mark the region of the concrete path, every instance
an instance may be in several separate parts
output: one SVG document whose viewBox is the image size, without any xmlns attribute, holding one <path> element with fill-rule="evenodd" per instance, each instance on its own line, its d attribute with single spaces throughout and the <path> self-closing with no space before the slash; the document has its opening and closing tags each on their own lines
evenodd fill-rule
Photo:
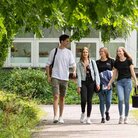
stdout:
<svg viewBox="0 0 138 138">
<path fill-rule="evenodd" d="M 37 126 L 37 130 L 33 133 L 32 138 L 138 138 L 138 122 L 134 118 L 131 113 L 132 108 L 131 107 L 130 112 L 128 120 L 128 124 L 118 124 L 118 120 L 119 116 L 118 113 L 118 109 L 117 105 L 112 105 L 110 111 L 111 120 L 103 124 L 100 123 L 101 119 L 100 113 L 99 110 L 99 105 L 93 105 L 93 109 L 91 115 L 91 119 L 92 123 L 91 125 L 79 123 L 81 122 L 79 121 L 81 112 L 80 109 L 80 105 L 65 105 L 64 116 L 63 115 L 65 123 L 63 124 L 58 124 L 60 123 L 54 124 L 53 123 L 53 109 L 52 105 L 42 105 L 41 108 L 45 111 L 47 112 L 47 116 L 46 116 L 43 118 L 41 123 Z M 138 110 L 138 109 L 134 109 L 137 110 Z"/>
</svg>

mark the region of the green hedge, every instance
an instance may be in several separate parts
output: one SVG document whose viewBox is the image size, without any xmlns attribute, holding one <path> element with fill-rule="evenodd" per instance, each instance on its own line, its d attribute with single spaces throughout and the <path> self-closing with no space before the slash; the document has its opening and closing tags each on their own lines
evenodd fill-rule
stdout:
<svg viewBox="0 0 138 138">
<path fill-rule="evenodd" d="M 0 89 L 3 89 L 4 86 L 6 81 L 10 78 L 11 72 L 12 71 L 0 69 Z"/>
<path fill-rule="evenodd" d="M 1 82 L 2 89 L 12 92 L 17 92 L 15 93 L 24 97 L 26 97 L 30 99 L 35 99 L 40 100 L 41 103 L 50 103 L 52 98 L 51 91 L 51 87 L 48 83 L 45 75 L 43 71 L 39 69 L 30 69 L 32 68 L 27 69 L 23 69 L 17 68 L 19 69 L 14 69 L 11 71 L 10 71 L 8 76 L 4 82 Z"/>
<path fill-rule="evenodd" d="M 28 68 L 30 69 L 13 69 L 12 71 L 8 72 L 9 71 L 3 72 L 5 71 L 0 71 L 0 78 L 1 76 L 2 80 L 0 80 L 0 88 L 11 92 L 15 92 L 20 95 L 24 97 L 28 97 L 30 99 L 37 99 L 40 103 L 49 104 L 53 103 L 53 99 L 51 87 L 49 83 L 48 84 L 47 79 L 43 70 L 39 69 L 34 69 Z M 80 104 L 80 95 L 77 94 L 77 86 L 75 82 L 70 80 L 65 102 L 68 104 Z M 113 103 L 117 103 L 116 89 L 114 87 L 113 96 Z M 99 103 L 99 99 L 96 93 L 93 98 L 93 103 L 95 104 Z"/>
<path fill-rule="evenodd" d="M 40 112 L 35 103 L 31 101 L 25 101 L 25 99 L 22 99 L 14 94 L 11 94 L 0 91 L 0 138 L 27 138 L 31 137 L 31 129 L 34 128 L 39 121 L 40 119 Z"/>
</svg>

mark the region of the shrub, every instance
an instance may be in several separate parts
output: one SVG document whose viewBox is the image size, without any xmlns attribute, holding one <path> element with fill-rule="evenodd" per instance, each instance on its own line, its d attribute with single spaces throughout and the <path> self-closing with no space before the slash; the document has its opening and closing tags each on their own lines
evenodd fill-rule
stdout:
<svg viewBox="0 0 138 138">
<path fill-rule="evenodd" d="M 68 88 L 67 93 L 65 98 L 66 98 L 65 102 L 68 104 L 79 104 L 80 102 L 80 95 L 78 95 L 77 90 L 77 86 L 75 82 L 71 80 L 70 80 L 68 84 Z"/>
<path fill-rule="evenodd" d="M 9 77 L 10 79 L 10 73 L 12 73 L 8 70 L 6 70 L 0 69 L 0 88 L 1 90 L 4 86 L 5 82 Z"/>
<path fill-rule="evenodd" d="M 117 104 L 118 103 L 117 90 L 116 85 L 114 88 L 113 86 L 112 97 L 112 102 L 113 104 Z"/>
<path fill-rule="evenodd" d="M 51 87 L 48 83 L 45 75 L 44 72 L 39 69 L 30 69 L 32 68 L 26 69 L 22 69 L 18 68 L 20 69 L 14 69 L 12 70 L 9 78 L 7 78 L 7 79 L 3 85 L 3 88 L 6 90 L 11 92 L 15 92 L 20 95 L 24 97 L 28 97 L 30 99 L 36 99 L 41 101 L 41 103 L 49 103 L 49 97 L 50 99 L 52 95 L 51 92 Z"/>
<path fill-rule="evenodd" d="M 0 74 L 1 79 L 2 78 L 0 81 L 0 88 L 8 91 L 15 92 L 20 95 L 24 97 L 28 97 L 30 99 L 36 99 L 41 102 L 39 103 L 49 104 L 53 103 L 53 99 L 51 87 L 49 83 L 48 84 L 47 79 L 43 71 L 39 69 L 34 69 L 28 68 L 30 69 L 13 69 L 12 71 L 4 73 L 6 72 L 2 71 Z M 76 82 L 75 82 L 71 80 L 69 82 L 69 86 L 67 91 L 66 100 L 65 99 L 66 104 L 80 104 L 80 95 L 78 95 L 77 91 L 77 87 Z M 116 88 L 113 89 L 113 94 L 112 103 L 117 103 L 117 99 Z M 94 94 L 92 103 L 97 104 L 99 103 L 99 99 L 97 94 Z"/>
<path fill-rule="evenodd" d="M 35 103 L 31 101 L 26 102 L 25 100 L 18 97 L 14 94 L 8 94 L 1 91 L 0 92 L 0 129 L 0 138 L 12 138 L 10 137 L 19 138 L 28 138 L 31 136 L 31 132 L 30 130 L 35 127 L 38 122 L 40 118 L 40 112 Z"/>
</svg>

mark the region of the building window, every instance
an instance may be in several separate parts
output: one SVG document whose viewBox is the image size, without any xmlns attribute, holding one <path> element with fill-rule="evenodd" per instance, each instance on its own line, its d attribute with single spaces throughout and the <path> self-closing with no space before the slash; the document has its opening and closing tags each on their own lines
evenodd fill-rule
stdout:
<svg viewBox="0 0 138 138">
<path fill-rule="evenodd" d="M 125 47 L 125 43 L 117 42 L 111 43 L 113 42 L 106 44 L 105 43 L 105 47 L 107 47 L 110 55 L 113 59 L 114 58 L 116 57 L 116 51 L 118 47 Z"/>
<path fill-rule="evenodd" d="M 40 42 L 39 45 L 39 63 L 46 63 L 49 55 L 50 51 L 55 48 L 58 47 L 58 43 L 52 43 Z"/>
<path fill-rule="evenodd" d="M 51 50 L 57 47 L 58 47 L 59 43 L 58 42 L 56 43 L 57 42 L 53 43 L 45 42 L 40 42 L 39 45 L 39 63 L 46 63 L 48 59 L 48 57 L 50 53 Z M 68 48 L 69 49 L 71 49 L 70 45 Z"/>
<path fill-rule="evenodd" d="M 22 42 L 24 43 L 20 42 L 14 42 L 14 43 L 11 49 L 11 56 L 10 60 L 11 58 L 11 63 L 31 63 L 31 43 L 27 42 Z"/>
<path fill-rule="evenodd" d="M 96 43 L 76 43 L 76 60 L 78 63 L 79 59 L 80 61 L 81 51 L 83 47 L 88 47 L 89 49 L 89 53 L 91 58 L 95 60 L 96 58 Z"/>
</svg>

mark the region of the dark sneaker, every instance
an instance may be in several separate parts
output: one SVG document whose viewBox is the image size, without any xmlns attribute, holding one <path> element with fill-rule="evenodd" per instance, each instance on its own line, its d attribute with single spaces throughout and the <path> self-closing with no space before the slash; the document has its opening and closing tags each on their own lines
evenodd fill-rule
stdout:
<svg viewBox="0 0 138 138">
<path fill-rule="evenodd" d="M 105 112 L 107 122 L 108 121 L 110 120 L 109 112 Z"/>
<path fill-rule="evenodd" d="M 103 118 L 102 117 L 101 123 L 105 123 L 105 119 Z"/>
<path fill-rule="evenodd" d="M 53 120 L 53 123 L 58 123 L 58 119 L 56 115 Z"/>
</svg>

